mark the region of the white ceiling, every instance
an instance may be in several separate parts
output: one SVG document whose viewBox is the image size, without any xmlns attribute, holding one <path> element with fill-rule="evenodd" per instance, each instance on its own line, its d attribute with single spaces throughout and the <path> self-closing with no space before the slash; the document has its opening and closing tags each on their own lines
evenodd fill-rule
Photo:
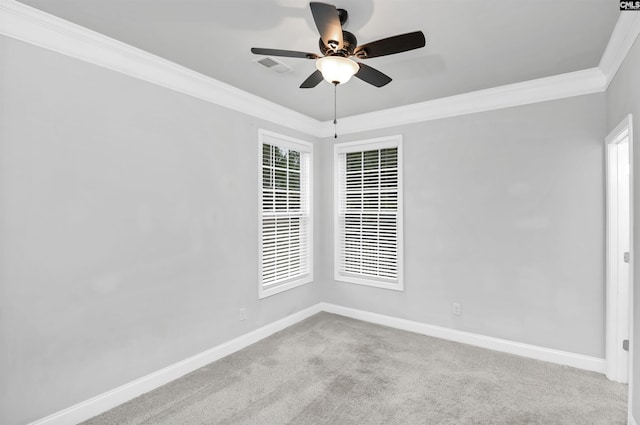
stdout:
<svg viewBox="0 0 640 425">
<path fill-rule="evenodd" d="M 348 116 L 549 76 L 595 67 L 599 62 L 619 15 L 618 3 L 610 0 L 423 0 L 341 0 L 335 5 L 349 11 L 349 20 L 344 27 L 356 35 L 360 44 L 406 32 L 421 30 L 426 34 L 427 46 L 418 50 L 385 57 L 369 59 L 366 63 L 389 75 L 394 80 L 386 87 L 376 88 L 355 78 L 338 88 L 338 116 Z M 250 47 L 261 47 L 318 52 L 318 34 L 307 2 L 294 0 L 20 0 L 24 3 L 160 56 L 319 120 L 330 120 L 333 115 L 333 86 L 324 82 L 313 89 L 298 89 L 300 83 L 315 70 L 314 60 L 276 58 L 293 69 L 281 75 L 254 62 L 262 57 L 251 54 Z"/>
</svg>

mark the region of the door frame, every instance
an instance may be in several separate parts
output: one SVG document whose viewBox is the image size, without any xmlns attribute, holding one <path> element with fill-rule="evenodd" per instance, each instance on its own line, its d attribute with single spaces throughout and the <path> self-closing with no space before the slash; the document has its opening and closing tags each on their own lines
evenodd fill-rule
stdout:
<svg viewBox="0 0 640 425">
<path fill-rule="evenodd" d="M 606 354 L 606 374 L 609 379 L 620 382 L 629 382 L 629 400 L 631 400 L 632 357 L 634 342 L 632 337 L 633 333 L 633 286 L 634 264 L 633 233 L 634 226 L 633 213 L 633 177 L 634 173 L 633 160 L 633 144 L 632 117 L 629 113 L 605 139 L 606 221 L 606 342 L 605 350 Z M 629 281 L 628 296 L 626 300 L 619 294 L 618 287 L 617 261 L 622 253 L 618 252 L 618 236 L 617 227 L 618 207 L 617 184 L 618 166 L 616 149 L 621 140 L 620 136 L 628 129 L 629 157 L 629 208 L 630 212 L 629 223 L 630 242 L 629 247 L 630 256 L 629 267 Z M 624 373 L 624 368 L 620 362 L 621 340 L 619 336 L 623 331 L 625 324 L 618 319 L 619 307 L 627 302 L 628 310 L 628 329 L 630 342 L 627 373 Z"/>
</svg>

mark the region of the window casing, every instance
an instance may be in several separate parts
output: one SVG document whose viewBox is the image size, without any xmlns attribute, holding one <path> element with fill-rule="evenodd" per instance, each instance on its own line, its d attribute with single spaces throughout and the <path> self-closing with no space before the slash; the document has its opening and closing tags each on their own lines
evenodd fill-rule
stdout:
<svg viewBox="0 0 640 425">
<path fill-rule="evenodd" d="M 260 129 L 259 134 L 259 256 L 259 298 L 263 298 L 313 281 L 313 272 L 312 231 L 313 227 L 312 212 L 312 164 L 313 144 L 306 142 Z"/>
<path fill-rule="evenodd" d="M 335 280 L 403 291 L 403 244 L 402 183 L 402 136 L 392 136 L 378 139 L 338 144 L 334 146 L 335 162 L 335 185 L 334 250 L 335 255 L 334 268 Z"/>
</svg>

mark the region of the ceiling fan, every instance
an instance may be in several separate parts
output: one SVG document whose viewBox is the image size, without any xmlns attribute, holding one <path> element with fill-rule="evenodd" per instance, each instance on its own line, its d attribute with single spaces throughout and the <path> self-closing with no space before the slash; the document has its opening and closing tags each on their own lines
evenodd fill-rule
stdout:
<svg viewBox="0 0 640 425">
<path fill-rule="evenodd" d="M 322 56 L 312 53 L 277 49 L 261 48 L 250 48 L 253 54 L 309 59 L 316 60 L 317 70 L 313 73 L 301 84 L 300 88 L 312 88 L 316 86 L 324 79 L 336 86 L 345 83 L 353 76 L 377 87 L 382 87 L 392 81 L 390 77 L 374 68 L 363 63 L 354 61 L 349 57 L 354 57 L 360 60 L 394 54 L 420 48 L 425 46 L 425 37 L 421 30 L 386 38 L 358 46 L 356 37 L 352 33 L 342 29 L 348 18 L 347 10 L 337 8 L 333 5 L 317 2 L 311 2 L 310 7 L 315 23 L 320 34 L 319 46 Z"/>
</svg>

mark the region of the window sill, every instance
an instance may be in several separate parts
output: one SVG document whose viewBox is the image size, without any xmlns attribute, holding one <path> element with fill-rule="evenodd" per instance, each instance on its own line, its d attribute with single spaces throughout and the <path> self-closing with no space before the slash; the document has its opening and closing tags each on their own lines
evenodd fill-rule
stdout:
<svg viewBox="0 0 640 425">
<path fill-rule="evenodd" d="M 260 285 L 259 292 L 259 299 L 263 299 L 276 294 L 292 289 L 296 288 L 309 283 L 313 282 L 313 276 L 314 275 L 310 274 L 303 277 L 293 280 L 277 284 L 273 284 L 269 286 L 265 287 L 262 285 Z"/>
<path fill-rule="evenodd" d="M 335 280 L 340 282 L 351 283 L 366 286 L 372 287 L 392 290 L 399 291 L 404 291 L 404 286 L 402 280 L 395 282 L 372 279 L 370 279 L 363 277 L 357 277 L 348 275 L 344 275 L 336 273 L 334 277 Z"/>
</svg>

